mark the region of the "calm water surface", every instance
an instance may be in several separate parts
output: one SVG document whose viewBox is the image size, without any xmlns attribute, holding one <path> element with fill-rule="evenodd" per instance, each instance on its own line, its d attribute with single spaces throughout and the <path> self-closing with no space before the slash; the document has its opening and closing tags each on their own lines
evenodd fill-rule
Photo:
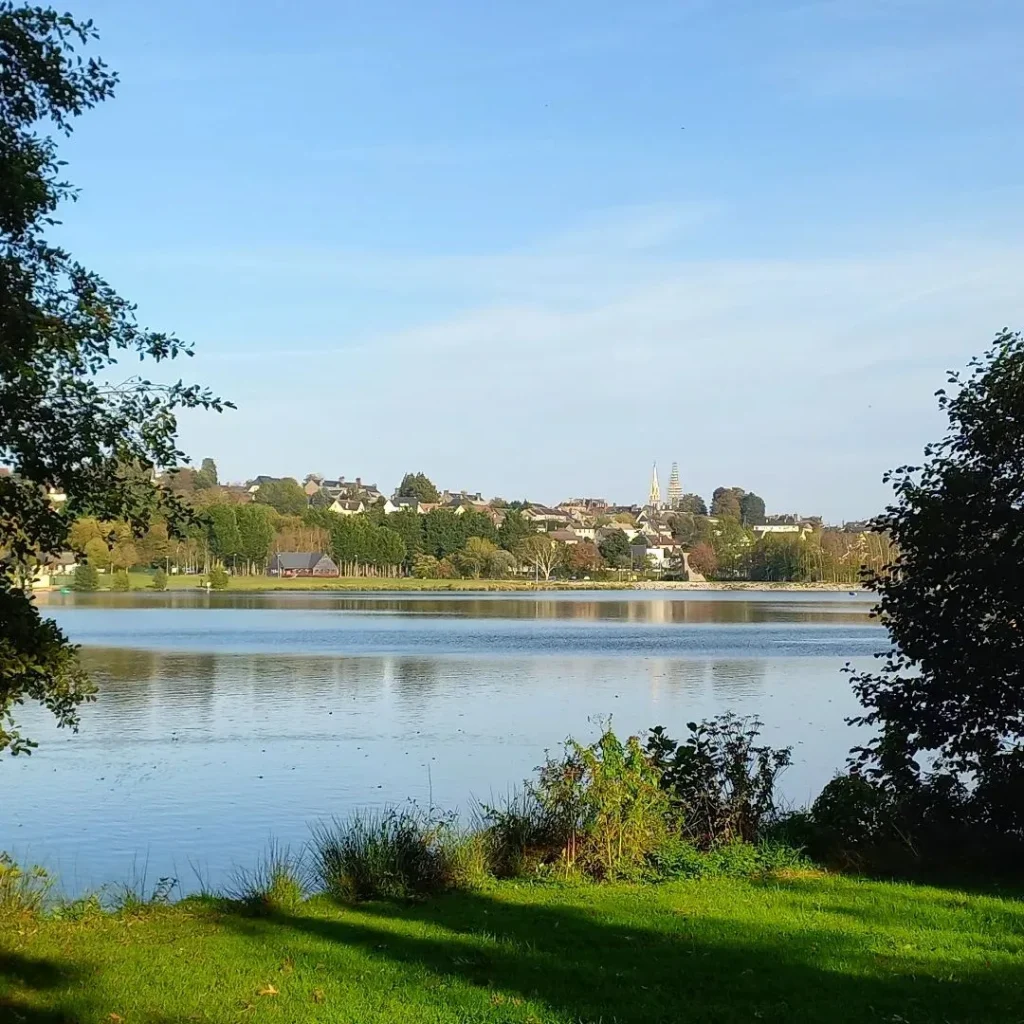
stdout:
<svg viewBox="0 0 1024 1024">
<path fill-rule="evenodd" d="M 841 668 L 846 661 L 861 662 L 884 645 L 885 633 L 867 618 L 871 600 L 859 594 L 573 593 L 543 595 L 127 594 L 44 596 L 43 607 L 83 648 L 83 660 L 101 688 L 99 701 L 85 709 L 79 735 L 59 732 L 35 709 L 24 709 L 22 724 L 42 744 L 35 755 L 3 762 L 0 848 L 57 870 L 69 891 L 123 880 L 144 870 L 151 880 L 169 874 L 194 887 L 197 872 L 214 885 L 223 882 L 233 866 L 250 864 L 271 836 L 301 845 L 312 821 L 362 806 L 405 801 L 463 809 L 522 780 L 566 735 L 592 736 L 591 720 L 611 714 L 620 733 L 662 724 L 682 736 L 687 721 L 726 710 L 761 716 L 769 741 L 794 745 L 794 764 L 783 780 L 788 799 L 804 803 L 843 761 L 854 736 L 842 719 L 856 709 Z"/>
</svg>

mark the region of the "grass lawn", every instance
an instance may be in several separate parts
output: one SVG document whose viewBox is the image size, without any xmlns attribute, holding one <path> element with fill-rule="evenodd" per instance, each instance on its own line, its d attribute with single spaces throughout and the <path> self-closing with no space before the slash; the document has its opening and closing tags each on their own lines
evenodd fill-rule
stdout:
<svg viewBox="0 0 1024 1024">
<path fill-rule="evenodd" d="M 364 578 L 358 577 L 280 578 L 256 575 L 230 577 L 228 591 L 325 590 L 356 591 L 529 591 L 541 589 L 621 589 L 632 585 L 628 583 L 559 581 L 546 584 L 536 584 L 531 580 L 510 580 L 460 579 L 441 580 L 410 578 Z M 168 579 L 168 590 L 197 590 L 205 577 L 197 575 L 170 575 Z M 146 590 L 152 588 L 152 575 L 134 572 L 129 575 L 132 590 Z M 101 579 L 101 588 L 109 587 L 109 578 L 104 575 Z"/>
<path fill-rule="evenodd" d="M 274 919 L 248 917 L 201 903 L 72 921 L 0 922 L 0 1020 L 33 1024 L 62 1021 L 182 1024 L 187 1021 L 376 1022 L 637 1022 L 888 1022 L 894 1024 L 1024 1021 L 1024 904 L 1012 900 L 806 873 L 763 882 L 716 879 L 636 887 L 497 884 L 481 892 L 452 894 L 412 906 L 369 904 L 343 910 L 319 898 Z"/>
</svg>

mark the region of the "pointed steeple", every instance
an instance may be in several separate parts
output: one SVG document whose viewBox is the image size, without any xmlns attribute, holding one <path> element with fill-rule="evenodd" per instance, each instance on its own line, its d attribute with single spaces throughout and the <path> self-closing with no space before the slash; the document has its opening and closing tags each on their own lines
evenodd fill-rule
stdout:
<svg viewBox="0 0 1024 1024">
<path fill-rule="evenodd" d="M 680 505 L 683 493 L 679 473 L 677 461 L 672 463 L 667 494 L 667 499 L 669 508 L 674 509 L 678 509 Z"/>
<path fill-rule="evenodd" d="M 656 463 L 654 463 L 652 471 L 652 476 L 648 501 L 648 505 L 656 510 L 661 507 L 661 500 L 659 483 Z"/>
</svg>

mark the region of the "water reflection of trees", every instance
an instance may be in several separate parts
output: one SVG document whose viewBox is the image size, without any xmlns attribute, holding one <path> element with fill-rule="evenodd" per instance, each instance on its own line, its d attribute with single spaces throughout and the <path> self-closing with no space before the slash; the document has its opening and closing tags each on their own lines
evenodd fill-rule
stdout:
<svg viewBox="0 0 1024 1024">
<path fill-rule="evenodd" d="M 135 608 L 195 608 L 321 611 L 442 618 L 584 621 L 666 624 L 819 623 L 838 625 L 865 624 L 868 609 L 866 603 L 827 598 L 783 596 L 777 599 L 711 598 L 682 595 L 663 597 L 636 596 L 601 599 L 531 596 L 497 597 L 491 596 L 343 595 L 307 592 L 255 593 L 207 593 L 196 591 L 173 591 L 165 593 L 152 592 L 42 595 L 42 603 L 56 607 Z"/>
<path fill-rule="evenodd" d="M 349 658 L 260 654 L 203 653 L 105 647 L 83 648 L 81 654 L 82 662 L 100 688 L 100 700 L 110 709 L 129 708 L 133 711 L 168 697 L 186 699 L 191 710 L 212 703 L 217 688 L 229 691 L 247 690 L 255 697 L 265 694 L 276 695 L 308 689 L 321 690 L 337 688 L 352 692 L 379 690 L 386 673 L 395 659 L 376 657 Z M 429 660 L 400 660 L 398 672 L 401 682 L 416 682 L 420 687 L 428 676 L 438 674 Z"/>
</svg>

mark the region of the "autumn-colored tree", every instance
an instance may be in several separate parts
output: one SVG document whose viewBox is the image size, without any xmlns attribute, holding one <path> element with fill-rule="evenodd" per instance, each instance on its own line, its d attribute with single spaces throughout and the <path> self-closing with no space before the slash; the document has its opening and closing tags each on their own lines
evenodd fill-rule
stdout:
<svg viewBox="0 0 1024 1024">
<path fill-rule="evenodd" d="M 602 568 L 603 560 L 597 545 L 590 541 L 583 541 L 570 547 L 570 567 L 575 574 L 586 573 L 592 573 Z"/>
<path fill-rule="evenodd" d="M 706 577 L 714 577 L 718 567 L 718 561 L 714 549 L 710 543 L 703 541 L 694 546 L 688 555 L 689 566 L 694 571 Z"/>
</svg>

